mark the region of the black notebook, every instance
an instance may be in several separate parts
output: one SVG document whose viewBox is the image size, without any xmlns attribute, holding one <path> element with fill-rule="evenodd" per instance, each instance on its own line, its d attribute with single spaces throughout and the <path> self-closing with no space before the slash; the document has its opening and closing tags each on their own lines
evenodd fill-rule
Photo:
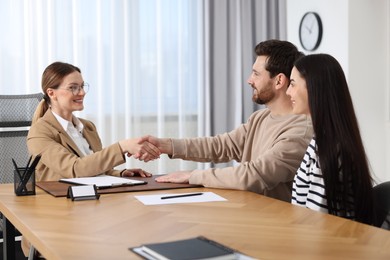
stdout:
<svg viewBox="0 0 390 260">
<path fill-rule="evenodd" d="M 145 259 L 152 260 L 183 260 L 206 259 L 220 260 L 239 259 L 253 259 L 243 255 L 234 250 L 223 245 L 215 241 L 206 238 L 200 235 L 199 237 L 169 242 L 146 244 L 142 246 L 130 249 L 141 256 Z"/>
</svg>

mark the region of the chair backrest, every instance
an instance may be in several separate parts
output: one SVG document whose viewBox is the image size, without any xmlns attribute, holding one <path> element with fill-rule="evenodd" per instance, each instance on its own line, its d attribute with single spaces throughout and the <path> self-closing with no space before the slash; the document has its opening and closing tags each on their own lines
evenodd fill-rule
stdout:
<svg viewBox="0 0 390 260">
<path fill-rule="evenodd" d="M 14 166 L 12 160 L 13 158 L 17 165 L 22 167 L 27 165 L 29 155 L 26 144 L 28 131 L 31 125 L 33 116 L 37 106 L 43 97 L 43 93 L 35 93 L 37 94 L 13 95 L 0 95 L 0 183 L 14 183 Z M 3 222 L 2 215 L 0 211 L 0 236 L 2 239 Z"/>
<path fill-rule="evenodd" d="M 27 135 L 35 111 L 37 106 L 43 97 L 43 93 L 35 93 L 37 94 L 15 95 L 0 95 L 0 173 L 0 183 L 10 183 L 14 182 L 13 175 L 14 166 L 11 159 L 14 159 L 18 166 L 22 167 L 26 165 L 29 158 L 29 154 L 27 149 L 26 140 Z"/>
<path fill-rule="evenodd" d="M 386 182 L 384 182 L 378 185 L 374 186 L 373 191 L 374 198 L 375 212 L 375 219 L 374 224 L 375 226 L 384 228 L 390 230 L 390 181 Z"/>
</svg>

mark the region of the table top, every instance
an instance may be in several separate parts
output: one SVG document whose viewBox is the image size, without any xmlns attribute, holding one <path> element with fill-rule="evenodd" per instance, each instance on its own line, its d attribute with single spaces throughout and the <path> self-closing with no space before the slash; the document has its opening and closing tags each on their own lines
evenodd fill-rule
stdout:
<svg viewBox="0 0 390 260">
<path fill-rule="evenodd" d="M 38 188 L 35 196 L 15 196 L 12 184 L 0 184 L 0 210 L 27 239 L 48 259 L 141 259 L 128 248 L 150 243 L 178 240 L 201 235 L 259 259 L 390 259 L 390 232 L 385 230 L 329 215 L 321 213 L 246 191 L 202 188 L 193 188 L 176 190 L 118 193 L 101 195 L 99 200 L 75 201 L 62 197 L 57 198 Z M 195 192 L 211 191 L 227 199 L 229 201 L 157 205 L 145 206 L 133 196 L 138 195 Z"/>
</svg>

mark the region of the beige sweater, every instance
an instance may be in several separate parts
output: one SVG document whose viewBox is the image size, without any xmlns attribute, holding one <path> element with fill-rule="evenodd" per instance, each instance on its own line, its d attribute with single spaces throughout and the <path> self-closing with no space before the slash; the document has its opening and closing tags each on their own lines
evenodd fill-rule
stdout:
<svg viewBox="0 0 390 260">
<path fill-rule="evenodd" d="M 200 162 L 212 162 L 219 163 L 234 160 L 240 163 L 236 167 L 212 168 L 204 170 L 193 170 L 189 182 L 193 184 L 198 184 L 209 187 L 247 190 L 289 202 L 291 201 L 292 182 L 309 143 L 314 134 L 310 117 L 302 115 L 272 116 L 267 108 L 253 113 L 247 123 L 230 132 L 212 137 L 185 139 L 173 139 L 173 153 L 172 158 L 178 158 Z"/>
</svg>

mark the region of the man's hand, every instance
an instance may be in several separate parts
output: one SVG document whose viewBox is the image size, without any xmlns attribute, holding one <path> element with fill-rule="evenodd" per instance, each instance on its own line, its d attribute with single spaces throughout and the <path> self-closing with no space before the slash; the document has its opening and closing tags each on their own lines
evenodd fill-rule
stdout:
<svg viewBox="0 0 390 260">
<path fill-rule="evenodd" d="M 179 171 L 177 172 L 173 172 L 166 175 L 161 176 L 156 178 L 155 180 L 158 182 L 162 182 L 179 183 L 189 183 L 189 179 L 191 174 L 191 171 Z"/>
<path fill-rule="evenodd" d="M 168 138 L 159 138 L 149 135 L 148 136 L 144 136 L 143 139 L 147 140 L 148 142 L 158 148 L 160 152 L 166 154 L 171 155 L 172 153 L 172 140 Z"/>
</svg>

